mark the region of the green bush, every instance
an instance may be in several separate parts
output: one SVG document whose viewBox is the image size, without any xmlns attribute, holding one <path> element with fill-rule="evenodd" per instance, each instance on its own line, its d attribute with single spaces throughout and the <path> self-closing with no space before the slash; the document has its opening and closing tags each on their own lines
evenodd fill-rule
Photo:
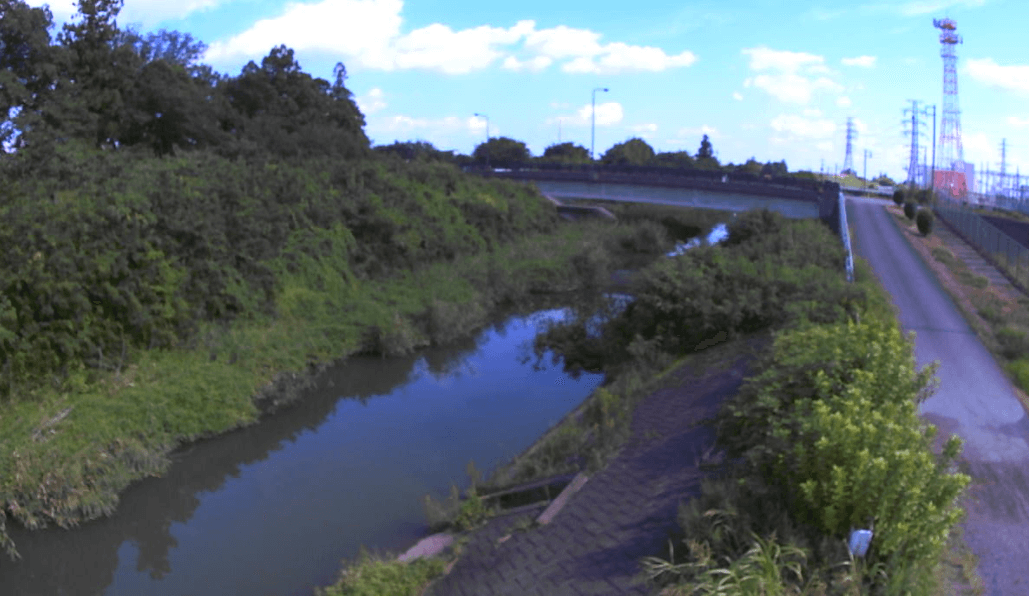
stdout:
<svg viewBox="0 0 1029 596">
<path fill-rule="evenodd" d="M 1024 391 L 1029 392 L 1029 358 L 1023 357 L 1007 365 L 1007 371 L 1013 376 L 1017 386 Z"/>
<path fill-rule="evenodd" d="M 893 200 L 897 206 L 902 206 L 905 202 L 905 191 L 901 188 L 896 188 L 893 194 Z"/>
<path fill-rule="evenodd" d="M 596 370 L 632 359 L 631 346 L 636 353 L 681 355 L 692 351 L 722 333 L 727 337 L 781 325 L 836 322 L 847 317 L 847 306 L 862 302 L 866 294 L 862 285 L 848 284 L 843 275 L 844 252 L 837 238 L 819 221 L 790 221 L 775 213 L 747 212 L 730 226 L 730 244 L 696 247 L 680 257 L 659 260 L 641 272 L 634 290 L 635 300 L 622 311 L 608 311 L 598 318 L 594 309 L 553 326 L 535 339 L 535 351 L 539 357 L 548 350 L 563 358 L 569 370 Z"/>
<path fill-rule="evenodd" d="M 931 210 L 927 208 L 919 208 L 915 217 L 917 228 L 923 236 L 927 236 L 932 232 L 934 221 L 934 216 Z"/>
<path fill-rule="evenodd" d="M 813 327 L 781 333 L 762 367 L 763 373 L 749 379 L 719 417 L 719 438 L 733 456 L 743 456 L 765 483 L 779 487 L 800 523 L 808 524 L 826 534 L 843 539 L 852 528 L 875 526 L 873 559 L 889 564 L 898 578 L 923 568 L 927 573 L 944 546 L 949 531 L 961 513 L 956 503 L 969 478 L 949 471 L 960 450 L 960 440 L 951 436 L 939 457 L 932 450 L 935 427 L 923 427 L 916 406 L 932 392 L 932 367 L 916 373 L 911 345 L 894 324 L 875 323 Z"/>
<path fill-rule="evenodd" d="M 914 220 L 918 209 L 917 203 L 909 200 L 904 205 L 904 213 L 906 217 L 910 220 Z"/>
<path fill-rule="evenodd" d="M 956 261 L 954 254 L 947 249 L 938 247 L 933 249 L 932 250 L 932 256 L 938 261 L 946 265 L 953 265 Z"/>
<path fill-rule="evenodd" d="M 1029 355 L 1029 335 L 1024 330 L 1009 327 L 1005 327 L 996 332 L 996 337 L 1004 357 L 1010 360 L 1020 359 Z"/>
<path fill-rule="evenodd" d="M 634 225 L 631 233 L 621 237 L 621 244 L 623 249 L 635 253 L 654 254 L 670 244 L 665 226 L 655 221 L 642 220 Z"/>
</svg>

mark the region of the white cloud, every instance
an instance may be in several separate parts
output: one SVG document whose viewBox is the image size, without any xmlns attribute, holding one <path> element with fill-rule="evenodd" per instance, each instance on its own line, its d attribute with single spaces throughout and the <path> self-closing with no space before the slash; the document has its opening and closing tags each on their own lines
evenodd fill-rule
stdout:
<svg viewBox="0 0 1029 596">
<path fill-rule="evenodd" d="M 853 104 L 849 97 L 845 96 L 839 96 L 836 101 L 836 106 L 844 108 L 849 107 Z"/>
<path fill-rule="evenodd" d="M 743 99 L 743 95 L 738 92 L 734 92 L 732 95 L 733 99 L 737 100 L 738 101 L 742 101 Z"/>
<path fill-rule="evenodd" d="M 402 7 L 402 0 L 324 0 L 310 4 L 288 4 L 282 14 L 274 18 L 259 20 L 245 31 L 226 40 L 216 41 L 210 45 L 206 59 L 213 62 L 234 60 L 242 58 L 256 58 L 266 55 L 271 48 L 279 44 L 285 44 L 297 51 L 308 51 L 337 55 L 363 66 L 390 69 L 394 67 L 391 44 L 399 35 L 401 22 L 400 11 Z"/>
<path fill-rule="evenodd" d="M 562 25 L 557 27 L 531 32 L 526 38 L 525 47 L 532 52 L 555 59 L 575 58 L 584 56 L 588 57 L 597 55 L 603 50 L 599 42 L 600 34 L 587 30 L 570 28 Z"/>
<path fill-rule="evenodd" d="M 808 139 L 827 139 L 833 136 L 836 130 L 836 125 L 832 120 L 824 119 L 807 118 L 796 115 L 780 114 L 770 122 L 771 129 L 781 133 L 786 133 L 790 136 Z"/>
<path fill-rule="evenodd" d="M 164 21 L 181 19 L 195 12 L 202 11 L 221 4 L 224 0 L 178 0 L 173 2 L 168 0 L 129 0 L 124 5 L 118 16 L 119 25 L 140 23 L 146 29 Z M 64 22 L 70 22 L 78 11 L 76 0 L 27 0 L 29 6 L 38 7 L 48 4 L 53 15 L 55 24 L 59 25 Z"/>
<path fill-rule="evenodd" d="M 624 117 L 624 111 L 622 105 L 616 101 L 596 104 L 596 126 L 602 127 L 612 126 L 621 123 Z M 575 127 L 591 125 L 592 107 L 589 103 L 580 108 L 572 115 L 561 115 L 547 119 L 546 124 L 551 125 L 561 122 L 563 126 L 570 126 Z"/>
<path fill-rule="evenodd" d="M 613 43 L 605 45 L 600 53 L 593 57 L 580 56 L 564 64 L 562 70 L 568 73 L 614 74 L 631 71 L 641 71 L 658 72 L 677 67 L 688 67 L 696 61 L 696 56 L 688 50 L 677 55 L 669 56 L 661 49 L 652 47 L 632 46 L 622 43 Z"/>
<path fill-rule="evenodd" d="M 753 78 L 752 82 L 754 86 L 764 91 L 783 102 L 805 104 L 809 102 L 814 92 L 823 90 L 833 92 L 841 92 L 844 88 L 827 77 L 821 77 L 813 79 L 792 73 L 783 73 L 770 75 L 762 74 Z"/>
<path fill-rule="evenodd" d="M 508 29 L 484 26 L 458 31 L 437 23 L 411 32 L 395 40 L 393 46 L 393 62 L 395 67 L 401 69 L 418 68 L 439 70 L 446 74 L 463 74 L 485 68 L 504 54 L 496 46 L 508 45 L 516 42 L 535 26 L 532 21 L 522 21 Z"/>
<path fill-rule="evenodd" d="M 967 72 L 974 79 L 987 85 L 1024 94 L 1029 94 L 1029 65 L 1015 65 L 1005 66 L 999 65 L 991 58 L 983 59 L 969 59 L 965 61 Z"/>
<path fill-rule="evenodd" d="M 715 128 L 708 125 L 703 125 L 699 127 L 686 127 L 679 130 L 677 136 L 681 138 L 697 136 L 700 137 L 706 134 L 713 139 L 721 138 L 721 133 Z"/>
<path fill-rule="evenodd" d="M 1019 128 L 1029 128 L 1029 117 L 1023 118 L 1013 116 L 1007 118 L 1007 121 L 1011 126 Z"/>
<path fill-rule="evenodd" d="M 629 130 L 636 133 L 652 133 L 657 132 L 658 128 L 657 124 L 653 123 L 644 123 L 646 124 L 641 124 L 629 126 L 626 128 Z"/>
<path fill-rule="evenodd" d="M 824 57 L 807 53 L 775 50 L 762 46 L 755 48 L 746 48 L 741 51 L 750 57 L 750 68 L 755 71 L 774 70 L 785 72 L 795 72 L 799 70 L 804 70 L 814 73 L 827 72 L 824 63 Z"/>
<path fill-rule="evenodd" d="M 774 50 L 766 47 L 744 48 L 741 52 L 750 58 L 749 66 L 751 70 L 760 73 L 744 80 L 744 87 L 754 86 L 785 103 L 807 104 L 815 92 L 821 91 L 841 93 L 844 87 L 829 77 L 832 73 L 825 65 L 824 57 L 808 53 Z"/>
<path fill-rule="evenodd" d="M 817 109 L 804 109 L 802 112 L 805 117 L 817 118 L 822 116 L 821 110 Z"/>
<path fill-rule="evenodd" d="M 508 70 L 517 71 L 528 70 L 534 72 L 538 72 L 545 69 L 552 64 L 553 60 L 546 56 L 537 56 L 529 60 L 521 61 L 513 56 L 508 56 L 503 63 L 503 67 Z"/>
<path fill-rule="evenodd" d="M 509 71 L 541 71 L 561 60 L 564 72 L 609 74 L 633 71 L 656 72 L 693 65 L 697 57 L 688 50 L 671 56 L 660 48 L 631 45 L 619 42 L 601 44 L 599 32 L 561 26 L 537 31 L 534 20 L 523 20 L 508 28 L 486 26 L 455 30 L 442 23 L 435 23 L 406 33 L 401 31 L 403 0 L 322 0 L 311 4 L 289 3 L 279 16 L 259 21 L 237 36 L 213 42 L 207 54 L 207 60 L 217 63 L 264 56 L 274 45 L 285 44 L 300 53 L 309 52 L 340 58 L 350 65 L 383 70 L 424 69 L 457 75 L 484 69 L 498 62 Z M 224 0 L 186 0 L 195 3 L 212 3 Z"/>
<path fill-rule="evenodd" d="M 596 126 L 608 126 L 620 123 L 624 115 L 622 104 L 615 102 L 608 102 L 596 105 Z M 592 110 L 592 106 L 584 106 L 578 111 L 577 120 L 584 123 L 591 121 Z"/>
<path fill-rule="evenodd" d="M 356 102 L 362 113 L 366 116 L 382 110 L 387 106 L 384 100 L 384 94 L 382 90 L 378 88 L 373 88 L 366 94 L 356 98 Z"/>
<path fill-rule="evenodd" d="M 834 145 L 832 141 L 820 141 L 815 144 L 815 148 L 821 151 L 826 153 L 830 153 L 834 151 Z"/>
<path fill-rule="evenodd" d="M 873 5 L 872 8 L 888 10 L 892 12 L 899 12 L 900 15 L 908 17 L 915 16 L 920 16 L 933 13 L 939 13 L 951 8 L 973 8 L 981 6 L 985 3 L 985 0 L 912 0 L 899 5 L 895 4 L 883 4 Z"/>
<path fill-rule="evenodd" d="M 875 65 L 877 58 L 874 56 L 863 55 L 858 57 L 850 58 L 842 58 L 841 63 L 846 66 L 855 66 L 859 67 L 870 68 Z"/>
<path fill-rule="evenodd" d="M 443 133 L 464 132 L 477 135 L 485 133 L 485 120 L 475 117 L 462 118 L 454 116 L 449 116 L 438 118 L 424 118 L 401 115 L 384 117 L 376 117 L 369 119 L 368 128 L 370 132 L 379 132 L 398 133 L 419 131 L 439 134 Z M 491 136 L 498 136 L 500 132 L 491 126 Z"/>
</svg>

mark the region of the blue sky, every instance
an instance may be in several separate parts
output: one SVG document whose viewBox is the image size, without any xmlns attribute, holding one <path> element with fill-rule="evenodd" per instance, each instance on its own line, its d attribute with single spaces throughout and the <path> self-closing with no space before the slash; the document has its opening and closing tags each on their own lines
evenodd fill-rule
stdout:
<svg viewBox="0 0 1029 596">
<path fill-rule="evenodd" d="M 347 65 L 349 85 L 367 118 L 366 134 L 377 144 L 417 139 L 466 153 L 485 138 L 485 120 L 472 114 L 487 113 L 491 134 L 523 139 L 536 155 L 559 139 L 589 146 L 591 89 L 606 86 L 611 92 L 597 94 L 596 147 L 598 155 L 613 144 L 639 135 L 660 151 L 685 150 L 696 153 L 702 134 L 708 133 L 721 162 L 786 160 L 791 170 L 842 167 L 847 116 L 854 117 L 858 132 L 853 161 L 860 174 L 864 149 L 872 151 L 867 170 L 905 179 L 910 137 L 903 134 L 903 110 L 913 98 L 942 108 L 942 62 L 933 18 L 951 17 L 965 41 L 958 47 L 958 81 L 965 160 L 999 169 L 1001 140 L 1007 138 L 1009 168 L 1029 172 L 1029 43 L 1024 38 L 1029 6 L 1024 0 L 858 0 L 848 3 L 760 0 L 610 3 L 530 0 L 497 3 L 459 0 L 126 0 L 119 24 L 187 31 L 208 44 L 207 62 L 223 73 L 236 74 L 248 60 L 260 61 L 274 45 L 287 44 L 306 71 L 329 80 L 337 60 Z M 59 23 L 75 10 L 72 1 L 49 2 Z"/>
</svg>

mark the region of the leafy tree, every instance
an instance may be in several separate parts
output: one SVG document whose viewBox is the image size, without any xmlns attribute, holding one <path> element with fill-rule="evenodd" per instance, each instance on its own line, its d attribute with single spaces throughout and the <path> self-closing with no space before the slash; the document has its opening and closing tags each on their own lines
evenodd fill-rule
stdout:
<svg viewBox="0 0 1029 596">
<path fill-rule="evenodd" d="M 546 148 L 541 159 L 547 162 L 574 164 L 581 164 L 590 163 L 589 151 L 585 147 L 569 142 L 551 145 Z"/>
<path fill-rule="evenodd" d="M 117 28 L 116 18 L 123 5 L 123 0 L 79 0 L 79 22 L 65 24 L 57 39 L 67 51 L 64 76 L 66 84 L 51 114 L 61 113 L 60 130 L 66 135 L 87 140 L 98 146 L 117 146 L 126 118 L 126 102 L 134 90 L 133 80 L 142 62 L 131 43 L 125 43 L 124 37 Z"/>
<path fill-rule="evenodd" d="M 272 49 L 259 66 L 252 61 L 245 66 L 239 76 L 225 81 L 221 86 L 235 115 L 223 121 L 223 128 L 235 135 L 243 152 L 268 152 L 285 157 L 319 155 L 358 156 L 368 150 L 369 142 L 363 131 L 364 120 L 345 85 L 345 67 L 337 63 L 335 83 L 331 85 L 326 81 L 304 73 L 294 57 L 293 50 L 281 45 Z"/>
<path fill-rule="evenodd" d="M 506 137 L 494 137 L 478 145 L 474 150 L 472 156 L 477 164 L 497 166 L 502 166 L 528 162 L 532 155 L 524 142 Z"/>
<path fill-rule="evenodd" d="M 653 160 L 654 164 L 667 167 L 673 167 L 687 169 L 695 167 L 695 160 L 687 151 L 678 151 L 676 152 L 665 152 L 657 153 Z"/>
<path fill-rule="evenodd" d="M 377 146 L 372 149 L 377 153 L 396 156 L 407 161 L 443 161 L 452 162 L 456 159 L 453 151 L 443 151 L 435 148 L 431 143 L 423 141 L 412 141 L 404 142 L 396 141 L 390 145 L 385 145 Z"/>
<path fill-rule="evenodd" d="M 18 134 L 18 126 L 14 120 L 20 116 L 23 123 L 36 114 L 44 95 L 55 77 L 54 54 L 48 29 L 52 24 L 52 16 L 48 8 L 32 8 L 20 0 L 0 0 L 0 93 L 0 153 Z"/>
<path fill-rule="evenodd" d="M 697 154 L 697 159 L 714 159 L 713 147 L 707 134 L 704 134 Z"/>
<path fill-rule="evenodd" d="M 784 160 L 777 162 L 768 162 L 761 167 L 761 175 L 764 175 L 776 177 L 787 176 L 789 172 Z"/>
<path fill-rule="evenodd" d="M 757 161 L 754 157 L 750 157 L 745 163 L 735 167 L 735 171 L 737 172 L 749 174 L 756 176 L 761 175 L 763 167 L 761 163 Z"/>
<path fill-rule="evenodd" d="M 710 170 L 716 170 L 720 168 L 720 164 L 714 156 L 713 147 L 707 134 L 704 134 L 698 151 L 696 160 L 698 168 Z"/>
<path fill-rule="evenodd" d="M 885 174 L 882 174 L 877 178 L 874 179 L 871 181 L 882 186 L 896 186 L 896 182 Z"/>
<path fill-rule="evenodd" d="M 651 163 L 655 156 L 653 148 L 645 141 L 639 138 L 633 138 L 613 146 L 603 155 L 602 160 L 603 164 L 618 165 L 645 165 Z"/>
</svg>

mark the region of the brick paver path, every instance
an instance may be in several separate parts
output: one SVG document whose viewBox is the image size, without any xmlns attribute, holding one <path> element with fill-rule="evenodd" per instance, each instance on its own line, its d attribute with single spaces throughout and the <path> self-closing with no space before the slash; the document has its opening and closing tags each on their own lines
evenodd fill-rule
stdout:
<svg viewBox="0 0 1029 596">
<path fill-rule="evenodd" d="M 700 377 L 688 367 L 675 371 L 674 384 L 649 396 L 638 406 L 632 426 L 632 439 L 606 468 L 597 473 L 569 502 L 550 525 L 514 532 L 510 529 L 525 518 L 533 519 L 543 510 L 497 518 L 475 534 L 450 574 L 430 586 L 425 596 L 577 595 L 648 594 L 654 591 L 639 574 L 641 557 L 667 555 L 668 537 L 677 530 L 676 519 L 679 501 L 699 491 L 701 476 L 697 464 L 701 456 L 713 444 L 714 432 L 699 422 L 713 414 L 723 400 L 737 392 L 747 367 L 755 358 L 748 354 L 737 356 L 726 369 Z M 498 539 L 510 532 L 512 537 L 499 544 Z"/>
</svg>

